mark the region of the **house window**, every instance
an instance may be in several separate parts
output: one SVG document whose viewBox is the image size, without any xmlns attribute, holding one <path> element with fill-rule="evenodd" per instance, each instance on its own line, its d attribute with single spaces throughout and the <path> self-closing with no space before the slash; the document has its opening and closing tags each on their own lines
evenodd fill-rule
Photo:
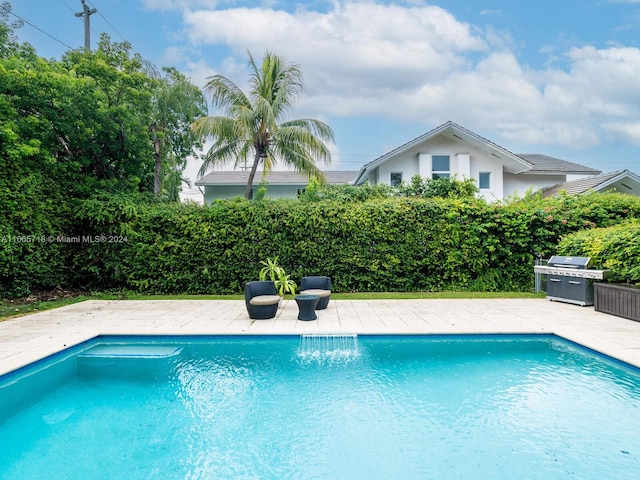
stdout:
<svg viewBox="0 0 640 480">
<path fill-rule="evenodd" d="M 396 186 L 400 186 L 402 183 L 402 172 L 395 172 L 390 174 L 390 185 L 395 187 Z"/>
<path fill-rule="evenodd" d="M 490 189 L 491 187 L 491 173 L 489 172 L 480 172 L 479 175 L 479 188 L 482 189 Z"/>
<path fill-rule="evenodd" d="M 450 157 L 445 155 L 432 155 L 432 179 L 445 178 L 450 178 Z"/>
</svg>

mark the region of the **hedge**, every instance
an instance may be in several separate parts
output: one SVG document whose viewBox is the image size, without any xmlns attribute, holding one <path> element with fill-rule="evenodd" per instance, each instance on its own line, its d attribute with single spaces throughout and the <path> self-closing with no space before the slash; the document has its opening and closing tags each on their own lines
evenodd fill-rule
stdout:
<svg viewBox="0 0 640 480">
<path fill-rule="evenodd" d="M 79 243 L 0 244 L 0 254 L 12 261 L 12 270 L 0 272 L 2 294 L 11 294 L 13 282 L 32 289 L 49 288 L 56 284 L 97 290 L 126 289 L 142 293 L 241 294 L 245 282 L 257 279 L 261 259 L 278 256 L 283 267 L 297 283 L 305 275 L 331 275 L 335 291 L 527 291 L 533 288 L 533 258 L 557 253 L 559 239 L 572 232 L 616 225 L 632 218 L 640 218 L 640 198 L 616 194 L 596 194 L 543 199 L 534 196 L 502 204 L 490 204 L 478 199 L 381 198 L 362 202 L 275 200 L 248 201 L 238 200 L 216 202 L 211 205 L 150 203 L 128 195 L 88 200 L 75 205 L 68 236 L 84 239 Z M 24 256 L 30 249 L 40 253 L 37 257 Z"/>
<path fill-rule="evenodd" d="M 558 252 L 563 255 L 586 256 L 592 259 L 594 266 L 604 269 L 612 269 L 613 275 L 608 281 L 632 283 L 640 286 L 640 221 L 634 220 L 610 227 L 579 231 L 565 236 L 559 243 Z"/>
</svg>

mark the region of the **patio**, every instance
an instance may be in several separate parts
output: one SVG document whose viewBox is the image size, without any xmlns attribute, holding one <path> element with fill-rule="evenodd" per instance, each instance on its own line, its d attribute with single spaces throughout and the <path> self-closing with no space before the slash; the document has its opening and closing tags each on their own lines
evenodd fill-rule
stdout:
<svg viewBox="0 0 640 480">
<path fill-rule="evenodd" d="M 0 375 L 5 373 L 101 334 L 166 335 L 275 335 L 311 333 L 410 334 L 553 333 L 640 368 L 640 323 L 597 312 L 592 308 L 540 299 L 495 299 L 473 300 L 449 299 L 419 299 L 415 300 L 331 300 L 327 309 L 318 311 L 318 321 L 297 321 L 298 308 L 294 300 L 285 300 L 273 320 L 250 320 L 242 300 L 175 300 L 115 301 L 93 300 L 0 322 Z"/>
</svg>

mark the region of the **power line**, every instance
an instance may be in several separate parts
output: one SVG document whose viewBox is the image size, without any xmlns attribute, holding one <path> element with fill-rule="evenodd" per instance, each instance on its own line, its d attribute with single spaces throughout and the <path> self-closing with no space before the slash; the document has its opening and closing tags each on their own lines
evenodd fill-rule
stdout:
<svg viewBox="0 0 640 480">
<path fill-rule="evenodd" d="M 98 14 L 106 23 L 122 40 L 126 42 L 130 45 L 133 52 L 141 56 L 141 55 L 135 48 L 132 43 L 123 36 L 106 17 L 106 16 L 102 14 L 101 10 L 96 9 Z M 93 4 L 88 0 L 85 1 L 90 5 L 95 8 Z"/>
<path fill-rule="evenodd" d="M 101 12 L 101 11 L 96 9 L 98 14 L 111 28 L 121 39 L 131 44 L 113 25 Z M 90 2 L 87 0 L 87 3 L 93 7 L 94 5 Z"/>
<path fill-rule="evenodd" d="M 8 13 L 14 16 L 26 24 L 34 28 L 47 36 L 53 40 L 63 45 L 69 49 L 74 51 L 74 47 L 72 47 L 45 31 L 28 20 L 18 15 L 11 11 Z"/>
<path fill-rule="evenodd" d="M 122 40 L 130 44 L 132 49 L 135 53 L 140 54 L 133 46 L 131 42 L 124 37 L 106 17 L 102 12 L 102 11 L 95 6 L 94 3 L 88 0 L 85 1 L 105 22 Z M 72 13 L 76 14 L 73 8 L 64 0 L 59 1 Z M 91 25 L 90 30 L 93 34 L 99 37 L 101 33 L 97 32 Z M 74 48 L 62 43 L 70 49 Z"/>
<path fill-rule="evenodd" d="M 72 13 L 76 13 L 73 11 L 75 10 L 71 8 L 64 0 L 60 0 L 62 4 L 63 3 Z"/>
</svg>

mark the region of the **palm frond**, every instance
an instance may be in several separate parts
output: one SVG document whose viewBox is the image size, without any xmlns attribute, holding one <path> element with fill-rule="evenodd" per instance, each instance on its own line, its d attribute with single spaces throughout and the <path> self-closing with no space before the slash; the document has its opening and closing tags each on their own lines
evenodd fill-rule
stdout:
<svg viewBox="0 0 640 480">
<path fill-rule="evenodd" d="M 259 66 L 248 51 L 250 72 L 248 96 L 230 79 L 220 75 L 209 77 L 205 88 L 212 94 L 212 103 L 221 109 L 228 116 L 204 117 L 193 123 L 192 131 L 203 138 L 212 138 L 214 143 L 204 157 L 201 174 L 217 164 L 232 160 L 236 166 L 241 162 L 251 160 L 252 167 L 247 186 L 248 193 L 257 167 L 262 163 L 263 172 L 268 173 L 279 160 L 291 166 L 298 172 L 305 172 L 323 182 L 327 181 L 315 162 L 330 163 L 331 155 L 324 141 L 334 142 L 334 133 L 328 125 L 318 120 L 304 119 L 284 121 L 284 117 L 293 107 L 303 88 L 302 73 L 298 65 L 289 63 L 268 50 Z"/>
<path fill-rule="evenodd" d="M 316 177 L 321 184 L 326 184 L 326 177 L 322 171 L 317 167 L 316 163 L 305 147 L 295 143 L 291 143 L 286 145 L 279 144 L 274 146 L 274 150 L 277 154 L 278 158 L 282 159 L 287 165 L 292 166 L 297 173 L 306 173 L 309 178 Z"/>
<path fill-rule="evenodd" d="M 294 148 L 297 150 L 304 150 L 308 152 L 312 158 L 326 164 L 331 162 L 331 154 L 328 148 L 321 139 L 316 136 L 310 130 L 296 126 L 287 126 L 278 129 L 274 142 L 281 147 Z"/>
<path fill-rule="evenodd" d="M 325 123 L 321 121 L 313 119 L 295 119 L 284 122 L 279 125 L 279 128 L 293 127 L 297 127 L 306 129 L 323 141 L 335 142 L 333 130 Z"/>
<path fill-rule="evenodd" d="M 240 88 L 233 82 L 227 78 L 221 75 L 215 75 L 211 77 L 207 77 L 207 82 L 205 85 L 205 90 L 212 94 L 212 104 L 220 109 L 232 111 L 240 106 L 250 107 L 251 103 L 249 99 Z"/>
</svg>

